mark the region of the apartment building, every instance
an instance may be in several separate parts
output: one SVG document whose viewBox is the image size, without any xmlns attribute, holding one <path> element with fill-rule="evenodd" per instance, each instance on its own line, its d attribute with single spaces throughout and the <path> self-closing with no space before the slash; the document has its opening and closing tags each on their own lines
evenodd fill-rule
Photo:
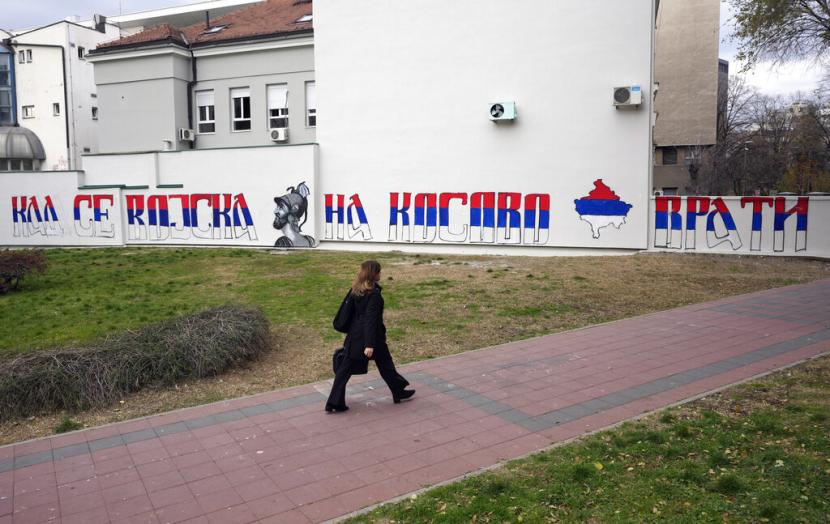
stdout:
<svg viewBox="0 0 830 524">
<path fill-rule="evenodd" d="M 316 101 L 314 75 L 313 21 L 311 1 L 277 0 L 252 5 L 242 10 L 180 28 L 166 23 L 100 46 L 90 54 L 89 60 L 95 64 L 95 77 L 100 100 L 107 111 L 101 115 L 100 152 L 170 151 L 232 147 L 282 145 L 314 142 L 316 138 Z"/>
<path fill-rule="evenodd" d="M 726 84 L 728 80 L 728 62 L 718 59 L 720 0 L 661 0 L 658 5 L 656 20 L 654 68 L 655 81 L 660 85 L 655 101 L 656 118 L 653 136 L 654 146 L 654 169 L 653 190 L 666 195 L 682 195 L 694 193 L 696 172 L 709 149 L 718 142 L 718 122 L 726 107 Z"/>
</svg>

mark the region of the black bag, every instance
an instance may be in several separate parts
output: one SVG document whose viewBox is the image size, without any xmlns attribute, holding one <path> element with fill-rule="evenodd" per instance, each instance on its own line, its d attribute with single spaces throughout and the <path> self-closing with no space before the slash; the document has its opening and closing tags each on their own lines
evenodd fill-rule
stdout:
<svg viewBox="0 0 830 524">
<path fill-rule="evenodd" d="M 362 375 L 368 373 L 368 359 L 362 360 L 350 360 L 351 374 L 354 375 Z M 348 357 L 346 350 L 342 346 L 334 351 L 332 358 L 333 372 L 336 374 L 341 362 Z"/>
<path fill-rule="evenodd" d="M 337 331 L 343 333 L 348 333 L 350 329 L 354 315 L 355 306 L 354 305 L 354 301 L 350 290 L 343 300 L 338 311 L 333 320 L 333 328 Z"/>
<path fill-rule="evenodd" d="M 340 366 L 343 359 L 347 357 L 344 347 L 340 347 L 334 351 L 332 358 L 333 371 L 335 374 Z"/>
</svg>

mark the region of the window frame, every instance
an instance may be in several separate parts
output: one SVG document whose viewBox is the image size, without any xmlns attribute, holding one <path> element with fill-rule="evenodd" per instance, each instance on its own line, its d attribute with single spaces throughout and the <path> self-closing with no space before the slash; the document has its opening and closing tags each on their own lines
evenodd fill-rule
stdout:
<svg viewBox="0 0 830 524">
<path fill-rule="evenodd" d="M 270 84 L 266 86 L 266 97 L 267 101 L 266 108 L 266 117 L 267 129 L 270 131 L 276 129 L 287 129 L 290 124 L 288 102 L 289 91 L 287 83 L 282 83 L 280 84 Z M 284 90 L 285 96 L 285 103 L 283 107 L 272 107 L 272 92 L 277 90 Z M 271 123 L 276 120 L 283 120 L 285 125 L 281 126 L 275 126 Z M 277 111 L 277 115 L 272 115 L 271 111 Z"/>
<path fill-rule="evenodd" d="M 244 132 L 252 132 L 251 101 L 251 96 L 250 87 L 230 88 L 230 110 L 231 118 L 230 120 L 231 132 L 235 133 Z M 240 99 L 240 111 L 241 115 L 237 117 L 235 100 Z M 247 128 L 236 129 L 237 124 L 247 122 Z M 245 117 L 245 101 L 247 98 L 247 117 Z M 235 93 L 239 95 L 235 97 Z"/>
<path fill-rule="evenodd" d="M 32 50 L 30 49 L 26 49 L 26 61 L 27 63 L 31 63 L 33 61 L 33 57 Z"/>
<path fill-rule="evenodd" d="M 52 105 L 53 111 L 53 116 L 60 116 L 61 114 L 60 103 L 55 101 Z"/>
<path fill-rule="evenodd" d="M 25 63 L 25 50 L 20 50 L 18 53 L 18 63 L 21 64 Z"/>
<path fill-rule="evenodd" d="M 316 91 L 316 81 L 307 81 L 305 84 L 305 120 L 307 128 L 316 128 L 317 126 L 316 122 L 317 116 Z M 310 98 L 313 98 L 314 106 L 312 109 L 309 103 Z M 312 97 L 309 97 L 309 88 L 312 88 Z M 312 125 L 311 121 L 313 117 L 314 122 Z"/>
<path fill-rule="evenodd" d="M 25 105 L 21 106 L 21 117 L 25 119 L 34 118 L 35 116 L 34 112 L 35 110 L 35 106 L 33 105 Z"/>
<path fill-rule="evenodd" d="M 97 121 L 99 118 L 99 108 L 96 106 L 91 106 L 91 119 Z"/>
<path fill-rule="evenodd" d="M 209 90 L 201 90 L 195 92 L 196 110 L 196 133 L 200 135 L 216 134 L 215 103 L 215 91 L 211 89 Z M 200 105 L 200 93 L 203 97 L 210 96 L 210 105 Z M 202 131 L 202 125 L 212 125 L 213 129 L 212 131 Z M 206 108 L 205 115 L 207 119 L 202 120 L 201 109 L 202 107 Z"/>
</svg>

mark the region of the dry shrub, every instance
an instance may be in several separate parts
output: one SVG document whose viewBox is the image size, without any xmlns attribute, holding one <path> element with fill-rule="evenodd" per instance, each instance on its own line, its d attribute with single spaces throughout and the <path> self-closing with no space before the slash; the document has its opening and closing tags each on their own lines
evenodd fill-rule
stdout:
<svg viewBox="0 0 830 524">
<path fill-rule="evenodd" d="M 11 289 L 16 289 L 27 274 L 33 272 L 42 273 L 45 271 L 47 264 L 46 258 L 41 250 L 5 250 L 0 252 L 0 294 L 8 292 Z"/>
<path fill-rule="evenodd" d="M 171 385 L 180 380 L 215 375 L 236 364 L 255 358 L 268 348 L 269 324 L 261 309 L 226 305 L 114 335 L 85 347 L 56 349 L 37 352 L 0 362 L 0 420 L 58 410 L 74 411 L 111 404 L 127 393 L 136 391 L 148 385 Z"/>
</svg>

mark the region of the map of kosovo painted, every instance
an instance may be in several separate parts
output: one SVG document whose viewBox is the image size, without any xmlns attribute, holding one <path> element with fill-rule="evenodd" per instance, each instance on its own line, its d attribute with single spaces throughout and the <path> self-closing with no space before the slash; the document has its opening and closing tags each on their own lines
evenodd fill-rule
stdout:
<svg viewBox="0 0 830 524">
<path fill-rule="evenodd" d="M 628 212 L 633 206 L 623 201 L 607 186 L 603 183 L 602 179 L 597 179 L 594 183 L 595 188 L 586 196 L 574 201 L 576 212 L 580 215 L 580 219 L 587 222 L 591 226 L 593 238 L 598 239 L 602 228 L 612 225 L 618 229 L 625 223 Z"/>
</svg>

